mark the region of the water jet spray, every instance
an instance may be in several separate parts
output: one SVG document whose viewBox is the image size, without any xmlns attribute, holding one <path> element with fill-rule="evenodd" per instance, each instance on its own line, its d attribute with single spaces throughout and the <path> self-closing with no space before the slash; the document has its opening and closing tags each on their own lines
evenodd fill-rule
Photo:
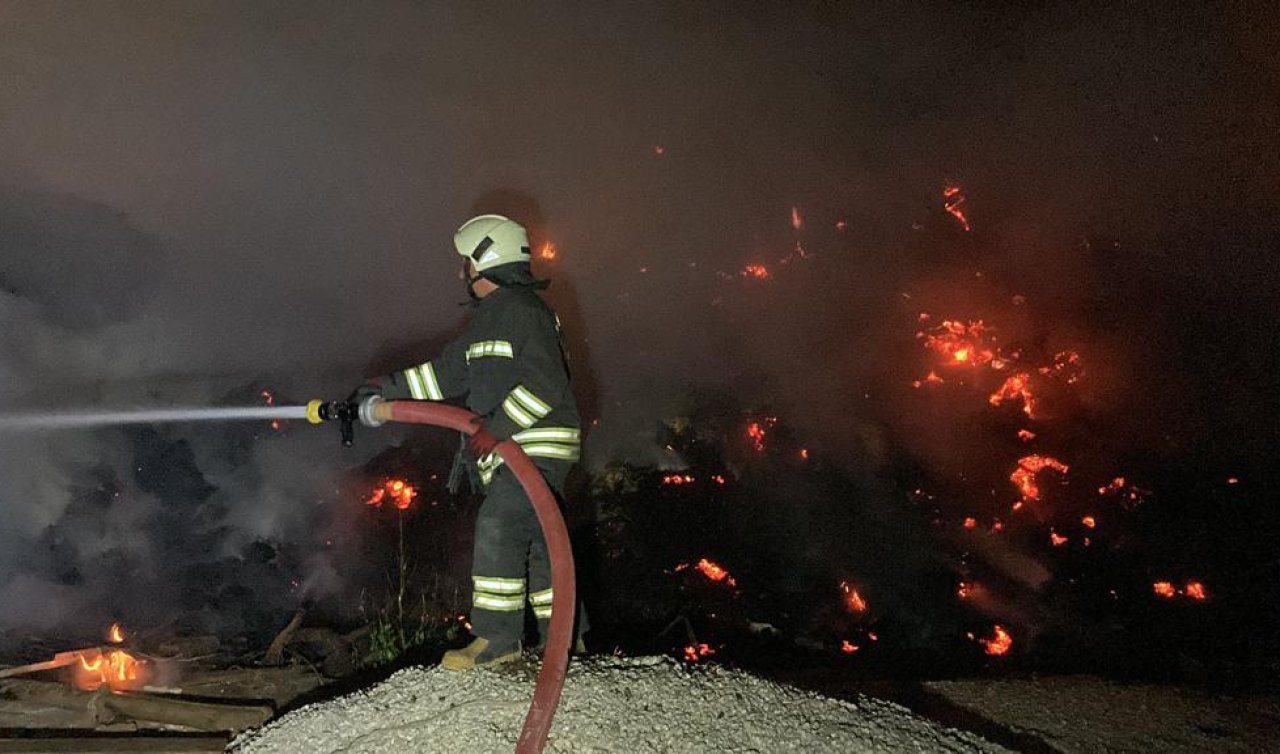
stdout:
<svg viewBox="0 0 1280 754">
<path fill-rule="evenodd" d="M 422 424 L 450 428 L 469 435 L 477 431 L 476 416 L 463 408 L 427 401 L 387 401 L 375 396 L 360 400 L 312 400 L 307 405 L 280 406 L 41 412 L 0 415 L 0 432 L 25 432 L 79 429 L 140 424 L 270 420 L 305 420 L 314 425 L 337 422 L 343 446 L 352 446 L 356 421 L 373 428 L 387 422 Z M 551 568 L 553 603 L 547 647 L 530 706 L 517 745 L 517 754 L 535 754 L 544 748 L 560 698 L 567 669 L 576 596 L 574 568 L 568 532 L 555 497 L 541 474 L 515 440 L 500 441 L 495 450 L 523 487 L 533 507 L 547 544 Z"/>
</svg>

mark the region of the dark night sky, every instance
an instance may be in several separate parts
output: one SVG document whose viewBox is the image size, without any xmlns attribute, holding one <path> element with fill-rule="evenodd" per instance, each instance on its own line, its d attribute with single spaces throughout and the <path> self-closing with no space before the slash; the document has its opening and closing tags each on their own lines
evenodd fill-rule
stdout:
<svg viewBox="0 0 1280 754">
<path fill-rule="evenodd" d="M 1008 297 L 1022 293 L 1037 314 L 1024 331 L 1078 346 L 1099 365 L 1091 405 L 1119 414 L 1107 434 L 1118 445 L 1150 442 L 1157 421 L 1173 448 L 1203 442 L 1254 455 L 1269 453 L 1276 436 L 1277 240 L 1280 236 L 1280 18 L 1271 3 L 1150 4 L 1058 3 L 978 9 L 955 3 L 599 4 L 232 2 L 0 2 L 0 318 L 0 399 L 13 403 L 139 398 L 139 387 L 160 376 L 215 394 L 265 374 L 298 395 L 343 392 L 386 345 L 441 337 L 462 319 L 450 234 L 486 194 L 519 191 L 538 205 L 537 237 L 557 243 L 551 297 L 573 326 L 581 364 L 599 390 L 594 461 L 628 451 L 693 384 L 738 391 L 746 404 L 770 403 L 831 449 L 863 446 L 857 420 L 833 421 L 832 406 L 855 407 L 912 369 L 891 363 L 919 308 L 955 317 L 1009 318 Z M 44 496 L 42 511 L 17 516 L 31 532 L 59 514 L 48 480 L 68 461 L 97 451 L 63 440 L 55 462 L 46 448 L 10 450 L 1 507 Z M 942 211 L 940 189 L 949 180 L 965 186 L 975 233 L 964 237 Z M 756 286 L 736 272 L 754 261 L 770 264 L 775 278 Z M 812 258 L 780 267 L 777 263 L 799 239 Z M 789 223 L 795 205 L 806 223 L 798 234 Z"/>
</svg>

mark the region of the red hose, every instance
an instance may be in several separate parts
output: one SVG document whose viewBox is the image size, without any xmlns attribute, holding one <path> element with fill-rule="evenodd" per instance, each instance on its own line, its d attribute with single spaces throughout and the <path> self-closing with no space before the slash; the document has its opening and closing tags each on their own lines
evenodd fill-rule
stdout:
<svg viewBox="0 0 1280 754">
<path fill-rule="evenodd" d="M 517 754 L 538 754 L 544 748 L 559 703 L 567 670 L 576 599 L 574 567 L 568 532 L 555 497 L 542 475 L 518 444 L 510 439 L 497 444 L 496 450 L 521 484 L 533 506 L 546 541 L 550 561 L 553 602 L 547 645 L 532 701 L 516 747 Z M 463 408 L 431 402 L 393 401 L 388 404 L 392 422 L 436 425 L 457 430 L 469 435 L 475 432 L 475 415 Z"/>
</svg>

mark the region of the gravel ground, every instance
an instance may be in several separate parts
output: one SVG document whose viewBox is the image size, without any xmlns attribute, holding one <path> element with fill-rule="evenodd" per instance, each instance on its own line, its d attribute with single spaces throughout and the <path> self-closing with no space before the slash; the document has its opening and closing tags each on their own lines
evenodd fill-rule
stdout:
<svg viewBox="0 0 1280 754">
<path fill-rule="evenodd" d="M 973 735 L 947 729 L 914 715 L 900 706 L 866 697 L 852 704 L 789 688 L 742 673 L 711 667 L 688 670 L 666 657 L 574 661 L 546 752 L 866 752 L 1007 752 Z M 304 707 L 232 742 L 227 751 L 246 754 L 438 751 L 512 752 L 533 690 L 533 671 L 453 673 L 437 668 L 411 668 L 398 672 L 382 683 L 352 695 Z"/>
<path fill-rule="evenodd" d="M 1121 685 L 1085 675 L 1031 680 L 931 682 L 926 688 L 1015 731 L 1034 735 L 1065 754 L 1147 752 L 1158 751 L 1166 754 L 1280 752 L 1280 699 L 1269 697 L 1224 697 L 1182 687 L 1142 685 Z"/>
</svg>

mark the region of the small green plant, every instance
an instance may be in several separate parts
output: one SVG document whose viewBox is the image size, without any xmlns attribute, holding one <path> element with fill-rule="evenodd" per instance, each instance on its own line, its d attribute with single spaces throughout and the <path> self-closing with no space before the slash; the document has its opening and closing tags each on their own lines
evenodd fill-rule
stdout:
<svg viewBox="0 0 1280 754">
<path fill-rule="evenodd" d="M 379 665 L 394 662 L 403 652 L 404 648 L 401 644 L 399 638 L 400 632 L 389 617 L 384 616 L 379 618 L 374 624 L 369 636 L 370 647 L 365 659 L 368 664 Z"/>
</svg>

